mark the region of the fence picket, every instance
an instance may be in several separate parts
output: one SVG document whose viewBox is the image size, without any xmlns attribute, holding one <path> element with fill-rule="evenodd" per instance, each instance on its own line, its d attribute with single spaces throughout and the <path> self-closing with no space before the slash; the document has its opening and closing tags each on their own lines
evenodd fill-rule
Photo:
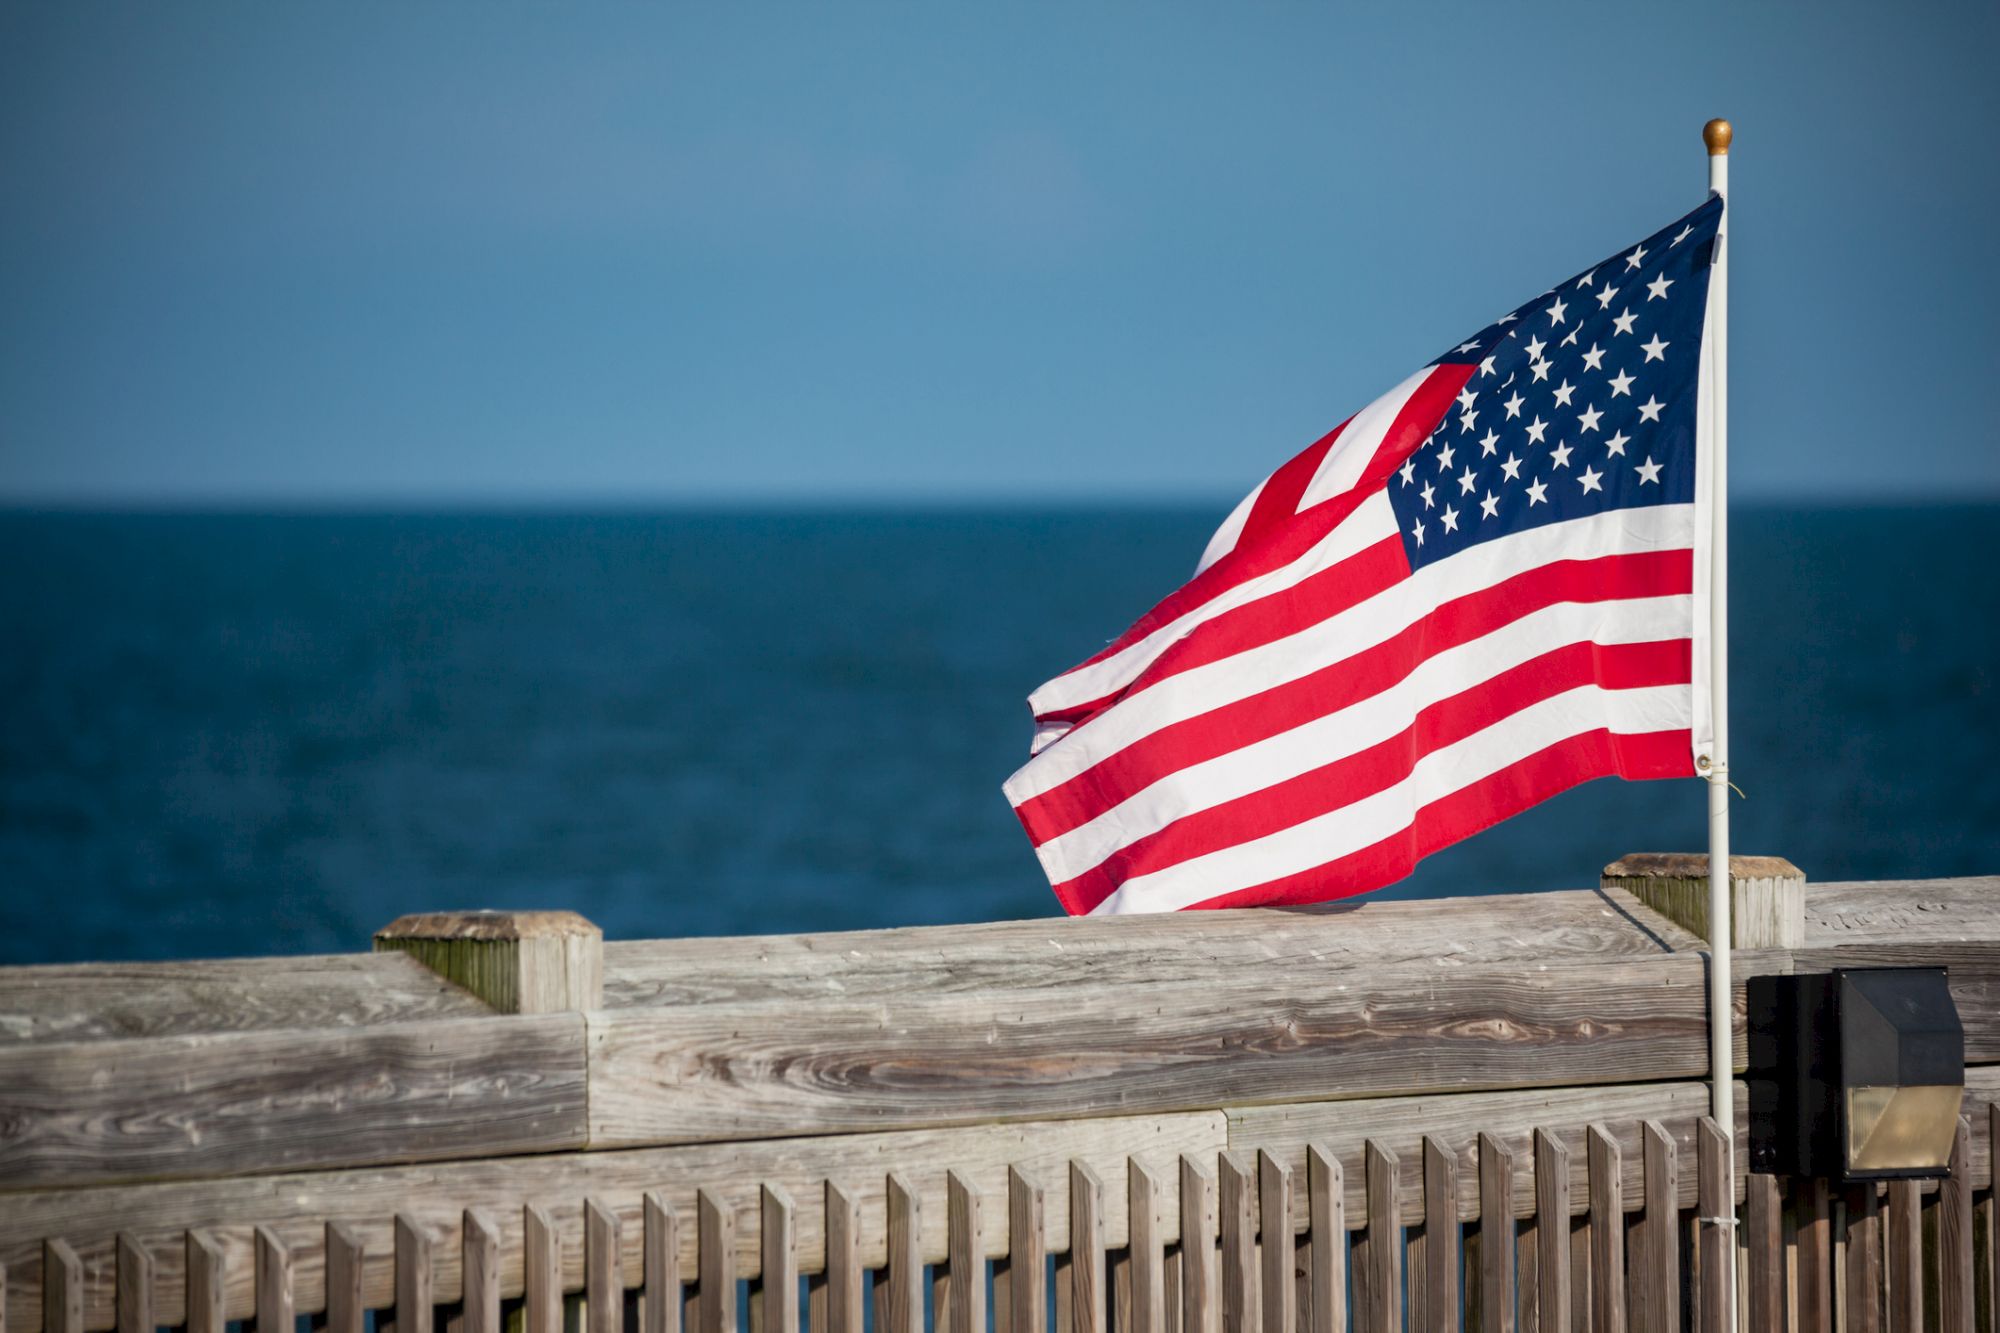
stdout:
<svg viewBox="0 0 2000 1333">
<path fill-rule="evenodd" d="M 1637 1244 L 1630 1258 L 1634 1301 L 1629 1320 L 1632 1333 L 1679 1333 L 1679 1183 L 1678 1148 L 1674 1139 L 1658 1121 L 1648 1120 L 1642 1126 L 1642 1218 L 1635 1235 Z"/>
<path fill-rule="evenodd" d="M 816 1317 L 813 1322 L 814 1333 L 863 1333 L 865 1277 L 859 1254 L 860 1212 L 857 1199 L 831 1180 L 824 1188 L 826 1259 L 822 1297 L 825 1322 Z"/>
<path fill-rule="evenodd" d="M 1972 1212 L 1973 1182 L 1970 1155 L 1970 1125 L 1962 1119 L 1955 1134 L 1947 1178 L 1940 1184 L 1938 1202 L 1939 1220 L 1938 1243 L 1939 1333 L 1973 1333 L 1974 1302 L 1973 1293 Z"/>
<path fill-rule="evenodd" d="M 1236 1155 L 1226 1152 L 1218 1157 L 1222 1306 L 1221 1333 L 1260 1333 L 1256 1260 L 1255 1172 Z"/>
<path fill-rule="evenodd" d="M 1047 1300 L 1045 1231 L 1044 1226 L 1045 1190 L 1016 1167 L 1009 1168 L 1009 1261 L 1010 1333 L 1045 1333 Z"/>
<path fill-rule="evenodd" d="M 1312 1244 L 1307 1266 L 1309 1299 L 1305 1319 L 1306 1333 L 1347 1333 L 1347 1240 L 1345 1223 L 1343 1170 L 1339 1159 L 1319 1144 L 1307 1146 L 1308 1223 Z"/>
<path fill-rule="evenodd" d="M 1913 1180 L 1890 1181 L 1888 1189 L 1888 1252 L 1887 1267 L 1889 1308 L 1888 1333 L 1919 1333 L 1923 1331 L 1921 1196 L 1919 1183 Z"/>
<path fill-rule="evenodd" d="M 1591 1324 L 1596 1333 L 1624 1333 L 1626 1312 L 1625 1245 L 1622 1181 L 1622 1154 L 1618 1144 L 1603 1125 L 1591 1125 L 1587 1137 L 1588 1195 L 1592 1311 Z"/>
<path fill-rule="evenodd" d="M 1217 1242 L 1218 1215 L 1216 1178 L 1195 1158 L 1186 1154 L 1180 1160 L 1181 1270 L 1181 1333 L 1216 1333 L 1219 1328 L 1219 1286 Z"/>
<path fill-rule="evenodd" d="M 1371 1139 L 1365 1145 L 1365 1181 L 1368 1213 L 1364 1248 L 1356 1257 L 1355 1273 L 1359 1316 L 1356 1333 L 1404 1333 L 1403 1249 L 1404 1241 L 1400 1211 L 1400 1162 L 1395 1153 Z"/>
<path fill-rule="evenodd" d="M 1794 1214 L 1796 1303 L 1792 1313 L 1790 1333 L 1833 1333 L 1833 1281 L 1829 1192 L 1825 1180 L 1796 1181 L 1792 1209 Z"/>
<path fill-rule="evenodd" d="M 1158 1175 L 1137 1158 L 1128 1159 L 1128 1293 L 1130 1322 L 1121 1333 L 1165 1333 L 1163 1251 L 1161 1218 L 1162 1183 Z M 1283 1219 L 1289 1236 L 1289 1213 Z M 1282 1333 L 1295 1333 L 1287 1327 Z"/>
<path fill-rule="evenodd" d="M 120 1233 L 116 1241 L 116 1333 L 154 1333 L 152 1301 L 153 1265 L 151 1255 L 130 1234 Z"/>
<path fill-rule="evenodd" d="M 1734 1213 L 1733 1190 L 1729 1176 L 1727 1144 L 1719 1127 L 1711 1117 L 1701 1117 L 1697 1130 L 1697 1251 L 1698 1333 L 1732 1333 L 1727 1327 L 1728 1292 L 1720 1278 L 1729 1268 L 1734 1239 L 1733 1228 L 1716 1219 L 1729 1219 Z"/>
<path fill-rule="evenodd" d="M 1745 1233 L 1745 1253 L 1747 1273 L 1745 1317 L 1750 1333 L 1784 1333 L 1786 1262 L 1782 1225 L 1782 1209 L 1777 1178 L 1771 1175 L 1751 1174 L 1746 1179 Z"/>
<path fill-rule="evenodd" d="M 1881 1297 L 1881 1217 L 1875 1184 L 1870 1183 L 1851 1188 L 1846 1199 L 1846 1224 L 1844 1300 L 1840 1323 L 1842 1333 L 1880 1333 L 1882 1304 Z"/>
<path fill-rule="evenodd" d="M 1478 1333 L 1514 1333 L 1516 1312 L 1513 1195 L 1514 1157 L 1510 1150 L 1492 1136 L 1482 1132 L 1478 1139 L 1479 1209 L 1478 1320 L 1467 1324 Z"/>
<path fill-rule="evenodd" d="M 1296 1333 L 1296 1294 L 1294 1262 L 1294 1235 L 1291 1219 L 1291 1170 L 1268 1151 L 1258 1152 L 1260 1265 L 1261 1269 L 1261 1326 L 1265 1333 Z M 1133 1333 L 1151 1333 L 1141 1327 Z"/>
<path fill-rule="evenodd" d="M 280 1237 L 268 1227 L 257 1227 L 254 1232 L 255 1264 L 255 1313 L 256 1333 L 294 1333 L 295 1310 L 292 1254 Z"/>
<path fill-rule="evenodd" d="M 735 1270 L 735 1210 L 705 1189 L 697 1193 L 698 1285 L 699 1333 L 737 1333 L 738 1312 Z M 557 1293 L 548 1306 L 560 1318 L 560 1263 L 551 1266 L 550 1275 Z M 530 1333 L 558 1333 L 558 1327 L 545 1330 L 530 1329 Z"/>
<path fill-rule="evenodd" d="M 1535 1133 L 1535 1171 L 1539 1333 L 1572 1333 L 1570 1254 L 1571 1211 L 1569 1151 L 1562 1139 L 1540 1128 Z"/>
<path fill-rule="evenodd" d="M 679 1257 L 679 1217 L 662 1192 L 654 1190 L 643 1195 L 642 1270 L 644 1287 L 642 1333 L 682 1333 L 681 1319 L 683 1295 Z M 815 1313 L 815 1327 L 824 1332 L 825 1326 Z"/>
<path fill-rule="evenodd" d="M 467 1210 L 462 1215 L 461 1261 L 462 1301 L 457 1333 L 501 1333 L 501 1238 L 497 1226 L 481 1212 Z M 354 1288 L 350 1298 L 357 1308 L 360 1302 L 360 1273 L 358 1263 L 353 1274 Z M 331 1306 L 331 1262 L 329 1257 L 329 1310 Z M 358 1321 L 354 1333 L 361 1333 Z"/>
<path fill-rule="evenodd" d="M 947 1249 L 945 1301 L 933 1303 L 939 1333 L 987 1333 L 986 1266 L 983 1223 L 983 1201 L 979 1190 L 962 1174 L 954 1169 L 947 1174 Z"/>
<path fill-rule="evenodd" d="M 226 1290 L 225 1251 L 217 1238 L 205 1230 L 190 1230 L 185 1235 L 187 1310 L 185 1333 L 224 1333 L 226 1322 L 225 1294 Z M 52 1333 L 56 1326 L 44 1315 L 44 1333 Z M 358 1273 L 360 1251 L 357 1244 L 354 1252 L 356 1269 Z"/>
<path fill-rule="evenodd" d="M 1462 1264 L 1461 1233 L 1458 1205 L 1458 1157 L 1436 1138 L 1426 1135 L 1423 1141 L 1423 1163 L 1425 1222 L 1425 1311 L 1428 1333 L 1459 1333 Z"/>
</svg>

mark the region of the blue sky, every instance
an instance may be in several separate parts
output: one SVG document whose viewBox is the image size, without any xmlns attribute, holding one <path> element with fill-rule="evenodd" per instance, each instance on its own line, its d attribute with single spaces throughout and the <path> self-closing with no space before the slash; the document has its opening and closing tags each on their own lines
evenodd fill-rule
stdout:
<svg viewBox="0 0 2000 1333">
<path fill-rule="evenodd" d="M 339 503 L 1183 499 L 1224 505 L 1285 457 L 1494 315 L 1693 207 L 1705 189 L 1698 126 L 1715 113 L 1734 121 L 1732 480 L 1744 498 L 1862 500 L 2000 494 L 2000 444 L 1991 417 L 2000 275 L 1992 240 L 2000 207 L 2000 7 L 1950 6 L 1275 6 L 71 5 L 0 8 L 0 502 Z"/>
</svg>

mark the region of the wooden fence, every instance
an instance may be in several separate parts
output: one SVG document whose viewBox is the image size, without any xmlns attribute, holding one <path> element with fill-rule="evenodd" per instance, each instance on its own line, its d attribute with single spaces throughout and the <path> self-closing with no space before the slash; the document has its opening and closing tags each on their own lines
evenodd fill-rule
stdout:
<svg viewBox="0 0 2000 1333">
<path fill-rule="evenodd" d="M 1722 1333 L 1718 1256 L 1735 1244 L 1740 1324 L 1759 1333 L 1994 1330 L 2000 1063 L 2000 879 L 1811 886 L 1789 947 L 1741 950 L 1738 976 L 1841 964 L 1946 963 L 1968 1035 L 1966 1120 L 1948 1180 L 1849 1190 L 1726 1171 L 1705 1091 L 1704 944 L 1628 890 L 1098 922 L 1040 921 L 860 934 L 600 944 L 575 917 L 425 918 L 365 956 L 156 965 L 0 969 L 0 1333 L 257 1327 L 527 1333 L 906 1333 Z"/>
</svg>

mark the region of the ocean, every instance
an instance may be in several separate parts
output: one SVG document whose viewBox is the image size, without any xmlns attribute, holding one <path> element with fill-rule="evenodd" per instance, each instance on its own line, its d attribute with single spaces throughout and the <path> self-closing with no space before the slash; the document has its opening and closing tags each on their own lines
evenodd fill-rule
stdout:
<svg viewBox="0 0 2000 1333">
<path fill-rule="evenodd" d="M 576 909 L 616 938 L 857 928 L 1031 917 L 1059 910 L 998 788 L 1026 755 L 1029 689 L 1094 650 L 1185 577 L 1220 511 L 1070 508 L 639 513 L 0 513 L 0 963 L 366 950 L 372 930 L 409 911 L 475 907 Z M 2000 600 L 1991 575 L 2000 505 L 1861 509 L 1740 508 L 1733 523 L 1735 846 L 1789 857 L 1817 880 L 2000 872 Z M 1704 847 L 1704 790 L 1694 782 L 1590 783 L 1431 859 L 1383 896 L 1410 897 L 1583 887 L 1622 852 Z"/>
</svg>

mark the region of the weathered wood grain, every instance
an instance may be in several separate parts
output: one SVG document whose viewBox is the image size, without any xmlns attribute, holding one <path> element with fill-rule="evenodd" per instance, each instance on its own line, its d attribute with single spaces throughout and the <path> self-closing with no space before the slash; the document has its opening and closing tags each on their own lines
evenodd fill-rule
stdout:
<svg viewBox="0 0 2000 1333">
<path fill-rule="evenodd" d="M 1877 1187 L 1872 1183 L 1848 1188 L 1845 1199 L 1845 1280 L 1840 1322 L 1842 1333 L 1880 1333 L 1882 1309 L 1882 1233 Z"/>
<path fill-rule="evenodd" d="M 79 1257 L 66 1241 L 60 1238 L 51 1238 L 45 1242 L 41 1299 L 41 1325 L 51 1333 L 83 1333 L 84 1317 L 82 1266 Z"/>
<path fill-rule="evenodd" d="M 395 1286 L 394 1329 L 399 1333 L 432 1333 L 435 1294 L 432 1239 L 422 1224 L 407 1214 L 399 1213 L 394 1222 Z"/>
<path fill-rule="evenodd" d="M 1106 1333 L 1106 1264 L 1102 1230 L 1103 1188 L 1102 1179 L 1088 1162 L 1072 1161 L 1069 1166 L 1069 1247 L 1056 1261 L 1058 1333 Z"/>
<path fill-rule="evenodd" d="M 561 1242 L 561 1232 L 548 1210 L 534 1205 L 523 1207 L 523 1308 L 526 1333 L 560 1333 L 563 1328 L 564 1248 Z"/>
<path fill-rule="evenodd" d="M 1253 1158 L 1234 1153 L 1223 1153 L 1218 1160 L 1218 1204 L 1221 1271 L 1221 1333 L 1261 1333 L 1258 1302 L 1259 1286 L 1256 1259 L 1256 1178 Z"/>
<path fill-rule="evenodd" d="M 621 1261 L 621 1226 L 617 1214 L 601 1200 L 593 1198 L 585 1200 L 585 1223 L 584 1236 L 587 1333 L 622 1333 L 625 1289 Z M 765 1333 L 779 1333 L 768 1328 Z M 795 1333 L 791 1328 L 782 1333 Z"/>
<path fill-rule="evenodd" d="M 295 1333 L 292 1257 L 283 1240 L 267 1228 L 258 1228 L 255 1233 L 256 1278 L 255 1333 Z"/>
<path fill-rule="evenodd" d="M 1743 1286 L 1746 1302 L 1743 1316 L 1751 1330 L 1783 1330 L 1786 1311 L 1787 1264 L 1782 1225 L 1782 1209 L 1777 1178 L 1755 1173 L 1747 1179 L 1744 1215 L 1745 1239 L 1743 1250 L 1747 1273 Z"/>
<path fill-rule="evenodd" d="M 1206 911 L 1197 922 L 1172 913 L 1144 917 L 1051 919 L 821 934 L 606 943 L 605 1003 L 611 1008 L 809 999 L 820 1000 L 1040 989 L 1065 992 L 1104 984 L 1204 982 L 1249 964 L 1280 972 L 1300 967 L 1322 975 L 1331 969 L 1416 964 L 1446 968 L 1564 956 L 1592 958 L 1659 956 L 1674 947 L 1660 938 L 1650 914 L 1634 915 L 1629 895 L 1586 891 L 1460 898 L 1445 912 L 1428 903 L 1362 901 L 1299 909 Z"/>
<path fill-rule="evenodd" d="M 0 1047 L 277 1029 L 338 1029 L 487 1015 L 493 1012 L 473 995 L 438 978 L 412 959 L 396 955 L 344 954 L 156 963 L 103 963 L 0 967 Z"/>
<path fill-rule="evenodd" d="M 922 1233 L 920 1197 L 902 1172 L 892 1171 L 887 1176 L 888 1230 L 886 1275 L 888 1286 L 888 1315 L 885 1333 L 924 1333 L 924 1277 L 920 1238 Z"/>
<path fill-rule="evenodd" d="M 1569 1219 L 1572 1213 L 1571 1149 L 1561 1136 L 1539 1129 L 1533 1135 L 1538 1290 L 1539 1333 L 1569 1333 L 1572 1326 Z"/>
<path fill-rule="evenodd" d="M 1308 1235 L 1313 1239 L 1308 1264 L 1310 1302 L 1302 1325 L 1306 1333 L 1346 1333 L 1348 1326 L 1348 1249 L 1344 1211 L 1345 1195 L 1342 1164 L 1323 1145 L 1310 1144 L 1306 1153 L 1308 1221 Z M 1511 1330 L 1487 1330 L 1482 1333 L 1511 1333 Z"/>
<path fill-rule="evenodd" d="M 1591 1326 L 1593 1333 L 1624 1333 L 1627 1295 L 1625 1275 L 1625 1240 L 1622 1151 L 1618 1142 L 1603 1125 L 1593 1125 L 1587 1135 L 1588 1205 L 1592 1305 Z"/>
<path fill-rule="evenodd" d="M 1009 1202 L 1008 1242 L 1010 1307 L 1007 1333 L 1046 1333 L 1048 1298 L 1044 1258 L 1052 1249 L 1047 1226 L 1047 1193 L 1040 1180 L 1015 1165 L 1008 1170 L 1007 1195 Z M 915 1333 L 921 1333 L 920 1319 Z"/>
<path fill-rule="evenodd" d="M 1972 940 L 2000 938 L 2000 875 L 1950 879 L 1809 883 L 1805 900 L 1805 949 L 1869 943 L 1959 943 Z"/>
<path fill-rule="evenodd" d="M 1955 1136 L 1948 1176 L 1939 1186 L 1937 1239 L 1938 1323 L 1940 1333 L 1972 1333 L 1975 1315 L 1970 1124 L 1962 1119 Z"/>
<path fill-rule="evenodd" d="M 36 1333 L 40 1326 L 41 1239 L 69 1235 L 88 1260 L 84 1282 L 89 1328 L 109 1329 L 113 1321 L 112 1260 L 115 1233 L 128 1230 L 150 1248 L 156 1262 L 156 1307 L 163 1322 L 177 1321 L 184 1310 L 185 1229 L 209 1229 L 234 1256 L 226 1291 L 228 1319 L 247 1318 L 252 1306 L 249 1223 L 269 1224 L 294 1247 L 299 1308 L 308 1314 L 324 1308 L 324 1228 L 328 1221 L 347 1226 L 366 1244 L 365 1300 L 374 1309 L 393 1302 L 393 1215 L 404 1210 L 438 1238 L 455 1234 L 462 1210 L 474 1207 L 511 1220 L 532 1202 L 568 1234 L 581 1236 L 583 1199 L 596 1195 L 617 1211 L 623 1227 L 623 1270 L 628 1287 L 643 1280 L 643 1197 L 652 1189 L 683 1218 L 694 1218 L 697 1187 L 719 1190 L 738 1216 L 737 1277 L 759 1273 L 757 1182 L 771 1182 L 799 1198 L 820 1198 L 829 1178 L 846 1190 L 864 1212 L 855 1239 L 867 1267 L 886 1261 L 885 1167 L 892 1164 L 923 1164 L 912 1180 L 924 1198 L 922 1248 L 926 1263 L 947 1257 L 945 1170 L 958 1169 L 989 1198 L 1005 1197 L 1007 1168 L 1016 1163 L 1052 1183 L 1051 1245 L 1068 1246 L 1067 1172 L 1072 1158 L 1121 1177 L 1129 1154 L 1165 1169 L 1185 1152 L 1213 1158 L 1226 1142 L 1221 1112 L 993 1126 L 600 1153 L 561 1153 L 511 1159 L 122 1186 L 89 1190 L 37 1190 L 6 1196 L 0 1211 L 0 1262 L 10 1267 L 10 1312 L 15 1333 Z M 800 1210 L 798 1239 L 801 1270 L 815 1273 L 825 1261 L 823 1212 Z M 503 1227 L 501 1280 L 508 1299 L 523 1293 L 520 1231 Z M 439 1301 L 459 1300 L 462 1268 L 456 1245 L 447 1244 L 434 1258 Z M 1125 1192 L 1111 1191 L 1105 1202 L 1106 1246 L 1126 1243 Z M 572 1243 L 563 1253 L 558 1288 L 574 1292 L 584 1285 L 582 1246 Z M 697 1277 L 695 1228 L 678 1228 L 679 1272 L 686 1282 Z M 986 1233 L 987 1258 L 1005 1254 L 1005 1231 L 993 1226 Z M 1169 1215 L 1165 1241 L 1178 1240 L 1177 1215 Z"/>
<path fill-rule="evenodd" d="M 682 1333 L 680 1324 L 683 1297 L 680 1262 L 679 1216 L 662 1192 L 650 1189 L 642 1198 L 642 1278 L 644 1290 L 641 1333 Z M 825 1330 L 824 1312 L 816 1313 L 816 1328 Z"/>
<path fill-rule="evenodd" d="M 1967 1063 L 1986 1064 L 2000 1062 L 2000 934 L 1983 938 L 1949 940 L 1916 938 L 1847 942 L 1836 948 L 1809 948 L 1794 952 L 1794 967 L 1799 971 L 1823 971 L 1838 967 L 1945 967 L 1948 971 L 1948 984 L 1965 1032 Z"/>
<path fill-rule="evenodd" d="M 1165 1333 L 1164 1236 L 1166 1229 L 1162 1215 L 1166 1185 L 1160 1173 L 1136 1157 L 1128 1162 L 1128 1290 L 1130 1321 L 1119 1333 Z M 1288 1262 L 1283 1277 L 1289 1291 L 1291 1276 Z M 1288 1323 L 1277 1333 L 1297 1333 Z"/>
<path fill-rule="evenodd" d="M 595 1009 L 603 1005 L 603 937 L 599 927 L 571 911 L 481 911 L 425 913 L 403 916 L 374 934 L 375 950 L 408 955 L 439 976 L 471 992 L 498 1013 L 535 1014 Z"/>
<path fill-rule="evenodd" d="M 1179 1159 L 1179 1236 L 1181 1255 L 1181 1333 L 1218 1333 L 1220 1326 L 1220 1284 L 1218 1242 L 1219 1217 L 1216 1178 L 1207 1162 L 1217 1160 L 1217 1154 L 1208 1154 L 1205 1161 L 1192 1153 Z"/>
<path fill-rule="evenodd" d="M 1728 1181 L 1728 1142 L 1716 1122 L 1704 1116 L 1697 1127 L 1696 1154 L 1699 1217 L 1697 1221 L 1699 1288 L 1696 1324 L 1697 1333 L 1730 1333 L 1729 1292 L 1733 1283 L 1734 1236 L 1730 1227 L 1720 1220 L 1733 1216 L 1734 1208 Z"/>
<path fill-rule="evenodd" d="M 1829 1192 L 1825 1180 L 1796 1182 L 1793 1200 L 1796 1301 L 1791 1333 L 1832 1333 L 1834 1284 L 1831 1242 L 1831 1217 Z"/>
<path fill-rule="evenodd" d="M 1402 1169 L 1395 1153 L 1370 1140 L 1364 1150 L 1366 1228 L 1353 1253 L 1356 1312 L 1356 1333 L 1404 1333 L 1403 1236 L 1400 1179 Z"/>
<path fill-rule="evenodd" d="M 736 1333 L 738 1324 L 737 1267 L 734 1261 L 735 1250 L 736 1211 L 706 1190 L 697 1191 L 695 1212 L 697 1217 L 699 1333 Z"/>
<path fill-rule="evenodd" d="M 810 1323 L 815 1330 L 824 1328 L 833 1333 L 863 1333 L 865 1276 L 861 1254 L 861 1207 L 855 1195 L 831 1180 L 825 1186 L 824 1323 L 816 1315 Z M 887 1245 L 885 1233 L 883 1249 L 886 1258 Z"/>
<path fill-rule="evenodd" d="M 1570 1149 L 1574 1210 L 1581 1215 L 1585 1205 L 1585 1137 L 1589 1124 L 1601 1122 L 1620 1146 L 1624 1195 L 1635 1209 L 1643 1198 L 1641 1124 L 1652 1119 L 1668 1130 L 1682 1154 L 1692 1154 L 1695 1123 L 1710 1105 L 1708 1087 L 1697 1082 L 1488 1093 L 1451 1097 L 1402 1098 L 1233 1109 L 1228 1112 L 1230 1146 L 1244 1151 L 1267 1150 L 1285 1160 L 1295 1173 L 1302 1170 L 1307 1143 L 1320 1143 L 1342 1160 L 1348 1172 L 1347 1212 L 1350 1226 L 1357 1225 L 1365 1203 L 1358 1182 L 1365 1141 L 1379 1141 L 1394 1149 L 1403 1162 L 1402 1207 L 1413 1217 L 1423 1210 L 1421 1159 L 1423 1137 L 1430 1136 L 1453 1148 L 1459 1157 L 1459 1216 L 1465 1222 L 1480 1217 L 1474 1153 L 1478 1135 L 1484 1132 L 1528 1161 L 1537 1128 L 1554 1133 Z M 1527 1218 L 1535 1209 L 1535 1179 L 1524 1171 L 1513 1178 L 1513 1215 Z M 1693 1179 L 1680 1181 L 1680 1206 L 1695 1203 Z M 1738 1085 L 1738 1126 L 1745 1124 L 1748 1098 Z M 1301 1207 L 1294 1206 L 1294 1227 L 1303 1230 L 1307 1220 Z"/>
<path fill-rule="evenodd" d="M 987 1333 L 987 1261 L 985 1253 L 983 1198 L 977 1187 L 961 1172 L 951 1171 L 947 1178 L 947 1300 L 935 1310 L 939 1333 Z M 1072 1184 L 1072 1201 L 1076 1191 Z"/>
<path fill-rule="evenodd" d="M 1791 948 L 1803 943 L 1803 905 L 1805 878 L 1798 868 L 1779 856 L 1731 856 L 1729 860 L 1731 931 L 1733 947 L 1741 949 Z M 1631 854 L 1606 867 L 1599 878 L 1602 886 L 1628 889 L 1641 901 L 1702 939 L 1709 938 L 1709 856 L 1705 853 Z"/>
<path fill-rule="evenodd" d="M 577 1014 L 532 1018 L 488 1017 L 309 1032 L 267 1031 L 0 1047 L 0 1189 L 103 1183 L 140 1178 L 181 1178 L 576 1148 L 586 1143 L 583 1027 Z"/>
<path fill-rule="evenodd" d="M 1425 1248 L 1424 1252 L 1425 1328 L 1431 1333 L 1457 1333 L 1460 1325 L 1462 1246 L 1459 1157 L 1456 1151 L 1428 1134 L 1422 1144 Z"/>
<path fill-rule="evenodd" d="M 1633 1280 L 1633 1306 L 1630 1320 L 1633 1333 L 1678 1333 L 1681 1326 L 1679 1243 L 1679 1211 L 1681 1200 L 1678 1141 L 1658 1120 L 1647 1120 L 1642 1131 L 1642 1221 L 1638 1231 L 1638 1244 L 1632 1258 Z"/>
<path fill-rule="evenodd" d="M 1515 1155 L 1502 1141 L 1482 1132 L 1477 1141 L 1479 1219 L 1477 1280 L 1478 1290 L 1477 1321 L 1468 1321 L 1476 1333 L 1514 1333 L 1517 1307 L 1513 1208 Z"/>
<path fill-rule="evenodd" d="M 149 1253 L 130 1236 L 121 1234 L 117 1244 L 117 1333 L 155 1333 L 151 1299 L 152 1263 Z"/>
<path fill-rule="evenodd" d="M 501 1304 L 499 1267 L 501 1247 L 500 1230 L 495 1220 L 475 1210 L 466 1210 L 463 1215 L 463 1232 L 461 1249 L 463 1273 L 462 1294 L 462 1312 L 458 1318 L 463 1333 L 501 1333 Z M 358 1268 L 354 1278 L 357 1303 L 359 1291 Z M 329 1271 L 329 1303 L 332 1291 L 330 1266 Z"/>
<path fill-rule="evenodd" d="M 1888 1250 L 1887 1267 L 1889 1303 L 1888 1323 L 1889 1333 L 1920 1333 L 1923 1327 L 1921 1194 L 1916 1181 L 1897 1180 L 1889 1183 L 1887 1216 Z"/>
<path fill-rule="evenodd" d="M 1219 979 L 1203 987 L 1098 985 L 1067 993 L 1027 991 L 878 1002 L 826 1001 L 803 1010 L 750 1006 L 616 1010 L 590 1014 L 590 1144 L 603 1147 L 1205 1107 L 1217 1105 L 1579 1083 L 1602 1084 L 1699 1076 L 1707 1066 L 1701 957 L 1675 956 L 1606 964 L 1565 963 L 1356 973 L 1350 982 L 1312 973 Z"/>
<path fill-rule="evenodd" d="M 226 1306 L 227 1290 L 224 1248 L 211 1233 L 201 1230 L 189 1230 L 185 1236 L 185 1299 L 183 1311 L 187 1333 L 223 1333 L 227 1317 Z"/>
</svg>

